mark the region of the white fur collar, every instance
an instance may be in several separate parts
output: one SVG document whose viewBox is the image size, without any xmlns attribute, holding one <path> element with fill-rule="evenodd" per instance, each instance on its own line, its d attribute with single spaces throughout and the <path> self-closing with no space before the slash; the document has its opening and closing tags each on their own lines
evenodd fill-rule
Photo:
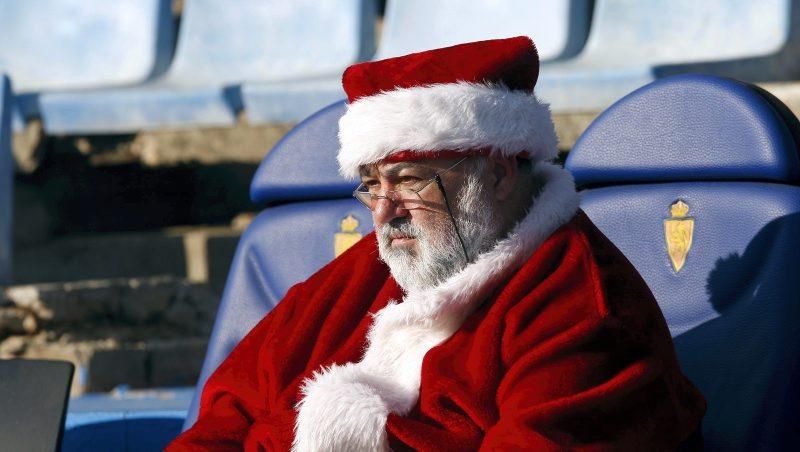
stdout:
<svg viewBox="0 0 800 452">
<path fill-rule="evenodd" d="M 558 228 L 569 221 L 577 212 L 579 200 L 571 173 L 561 168 L 547 163 L 538 163 L 535 171 L 547 181 L 528 214 L 506 238 L 461 271 L 434 288 L 407 294 L 402 303 L 391 303 L 377 313 L 367 337 L 368 345 L 361 361 L 321 369 L 303 383 L 292 451 L 388 451 L 385 424 L 389 412 L 405 416 L 413 407 L 418 399 L 423 356 L 432 348 L 452 336 L 464 321 L 505 277 L 523 265 L 540 245 Z"/>
</svg>

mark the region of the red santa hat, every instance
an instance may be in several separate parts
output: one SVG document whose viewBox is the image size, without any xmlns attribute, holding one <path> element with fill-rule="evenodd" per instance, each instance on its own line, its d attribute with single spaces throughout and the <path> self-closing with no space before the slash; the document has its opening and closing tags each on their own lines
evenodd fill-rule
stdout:
<svg viewBox="0 0 800 452">
<path fill-rule="evenodd" d="M 548 105 L 539 101 L 533 93 L 539 70 L 538 52 L 530 38 L 522 37 L 475 42 L 350 66 L 343 74 L 343 85 L 348 97 L 349 104 L 346 112 L 339 122 L 340 149 L 338 159 L 342 176 L 357 179 L 359 166 L 382 161 L 395 161 L 479 155 L 522 156 L 537 161 L 553 158 L 557 153 L 557 138 Z"/>
</svg>

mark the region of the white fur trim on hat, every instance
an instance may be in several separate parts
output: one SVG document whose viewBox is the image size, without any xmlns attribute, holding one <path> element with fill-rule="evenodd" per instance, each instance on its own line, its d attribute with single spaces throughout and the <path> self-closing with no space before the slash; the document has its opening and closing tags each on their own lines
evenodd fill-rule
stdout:
<svg viewBox="0 0 800 452">
<path fill-rule="evenodd" d="M 341 174 L 348 178 L 357 179 L 359 166 L 380 161 L 398 151 L 467 150 L 490 147 L 492 154 L 510 156 L 526 152 L 533 161 L 552 159 L 557 153 L 557 137 L 548 105 L 539 101 L 534 94 L 509 89 L 504 86 L 459 82 L 398 89 L 359 99 L 348 105 L 347 111 L 339 121 L 340 150 L 338 156 Z"/>
</svg>

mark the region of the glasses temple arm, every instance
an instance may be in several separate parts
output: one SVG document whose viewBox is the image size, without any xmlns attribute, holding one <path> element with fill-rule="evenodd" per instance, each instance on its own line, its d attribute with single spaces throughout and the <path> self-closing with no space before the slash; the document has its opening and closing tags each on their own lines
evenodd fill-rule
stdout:
<svg viewBox="0 0 800 452">
<path fill-rule="evenodd" d="M 467 264 L 471 262 L 471 261 L 462 237 L 459 230 L 454 218 L 447 195 L 439 174 L 436 174 L 435 179 L 438 187 L 442 193 L 449 216 L 453 225 L 461 246 L 466 259 Z"/>
</svg>

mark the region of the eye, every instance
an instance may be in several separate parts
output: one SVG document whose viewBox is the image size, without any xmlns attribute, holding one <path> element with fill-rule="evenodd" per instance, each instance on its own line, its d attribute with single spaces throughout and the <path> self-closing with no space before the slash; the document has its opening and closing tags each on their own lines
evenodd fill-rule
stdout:
<svg viewBox="0 0 800 452">
<path fill-rule="evenodd" d="M 399 183 L 405 185 L 412 185 L 422 180 L 421 178 L 415 176 L 409 175 L 404 175 L 399 178 Z"/>
<path fill-rule="evenodd" d="M 376 179 L 368 179 L 362 181 L 362 187 L 360 191 L 369 193 L 374 196 L 378 194 L 381 190 L 381 186 L 380 182 Z"/>
</svg>

